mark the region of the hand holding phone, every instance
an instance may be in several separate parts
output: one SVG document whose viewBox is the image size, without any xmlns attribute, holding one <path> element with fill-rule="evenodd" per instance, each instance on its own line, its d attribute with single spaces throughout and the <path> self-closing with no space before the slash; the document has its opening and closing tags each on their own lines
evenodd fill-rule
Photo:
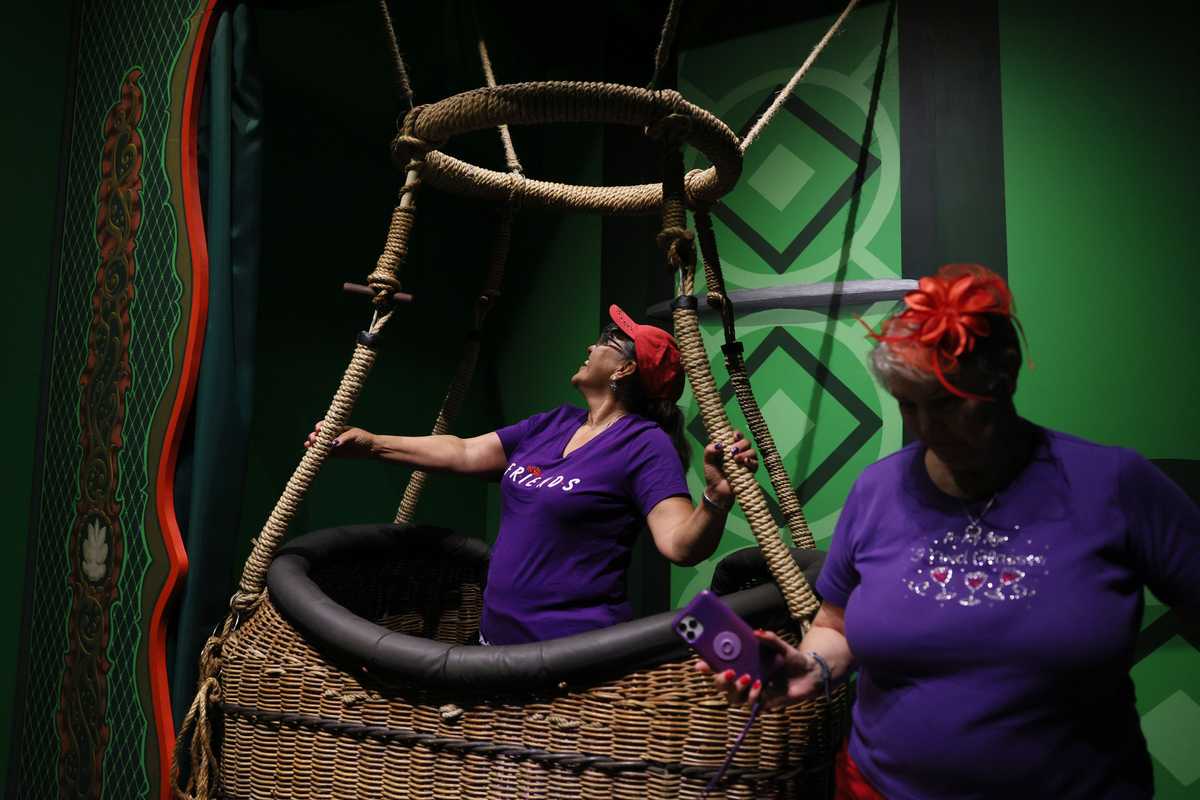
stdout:
<svg viewBox="0 0 1200 800">
<path fill-rule="evenodd" d="M 748 676 L 746 686 L 758 681 L 764 687 L 771 687 L 781 675 L 782 653 L 757 638 L 750 626 L 712 592 L 704 589 L 673 620 L 675 632 L 696 651 L 716 674 L 732 670 L 736 681 Z"/>
</svg>

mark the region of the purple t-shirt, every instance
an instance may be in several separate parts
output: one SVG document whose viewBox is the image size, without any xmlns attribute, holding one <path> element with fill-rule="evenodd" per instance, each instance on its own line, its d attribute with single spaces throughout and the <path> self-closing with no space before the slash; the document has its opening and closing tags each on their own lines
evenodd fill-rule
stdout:
<svg viewBox="0 0 1200 800">
<path fill-rule="evenodd" d="M 633 543 L 651 509 L 667 497 L 689 495 L 682 464 L 666 432 L 655 423 L 638 415 L 626 415 L 565 457 L 562 452 L 577 429 L 586 421 L 587 411 L 567 404 L 497 431 L 509 462 L 502 475 L 500 529 L 491 554 L 480 631 L 489 644 L 513 644 L 566 636 L 628 620 L 632 617 L 625 580 Z"/>
<path fill-rule="evenodd" d="M 849 751 L 867 778 L 889 800 L 998 797 L 1151 798 L 1152 773 L 1129 674 L 1143 609 L 1143 586 L 1167 604 L 1200 608 L 1200 512 L 1179 488 L 1142 457 L 1129 450 L 1098 445 L 1042 429 L 1033 461 L 1000 495 L 974 532 L 961 502 L 938 491 L 923 466 L 924 447 L 913 444 L 869 467 L 855 484 L 841 514 L 817 589 L 826 602 L 845 608 L 846 636 L 860 669 Z"/>
</svg>

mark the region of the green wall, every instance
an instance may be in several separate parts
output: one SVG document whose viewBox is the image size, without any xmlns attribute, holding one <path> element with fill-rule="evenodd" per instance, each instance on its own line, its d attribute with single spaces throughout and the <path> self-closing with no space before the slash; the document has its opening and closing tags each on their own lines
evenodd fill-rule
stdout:
<svg viewBox="0 0 1200 800">
<path fill-rule="evenodd" d="M 715 215 L 714 226 L 729 290 L 900 276 L 900 178 L 898 46 L 893 26 L 884 51 L 887 5 L 875 4 L 858 10 L 793 95 L 808 108 L 785 106 L 747 152 L 741 182 L 723 204 L 761 237 L 761 243 Z M 754 390 L 788 472 L 798 484 L 823 468 L 833 471 L 806 504 L 805 511 L 819 546 L 826 547 L 847 492 L 860 470 L 901 445 L 901 423 L 894 404 L 878 389 L 865 366 L 868 343 L 857 317 L 876 323 L 893 305 L 843 307 L 832 315 L 824 310 L 773 310 L 740 315 L 737 322 Z M 744 130 L 832 22 L 832 16 L 686 51 L 680 61 L 680 87 L 685 96 L 717 114 L 736 131 Z M 672 598 L 676 607 L 707 586 L 716 563 L 730 551 L 755 545 L 749 525 L 739 510 L 731 514 L 726 534 L 714 556 L 695 568 L 672 568 Z M 782 255 L 855 173 L 859 145 L 866 139 L 871 155 L 859 203 L 841 202 L 825 225 L 787 257 Z M 718 388 L 728 379 L 719 347 L 723 340 L 720 324 L 710 319 L 702 328 Z M 707 437 L 693 436 L 695 458 L 689 481 L 697 498 L 703 484 L 699 455 Z M 700 433 L 697 405 L 687 393 L 683 401 L 692 434 Z M 804 352 L 828 368 L 830 377 L 820 380 L 804 366 Z M 748 431 L 735 399 L 725 405 L 736 428 Z M 861 423 L 875 431 L 855 446 L 846 444 Z M 702 166 L 700 155 L 694 153 L 690 166 Z M 759 481 L 773 498 L 764 472 Z M 873 125 L 867 127 L 874 99 Z"/>
<path fill-rule="evenodd" d="M 4 555 L 0 560 L 0 787 L 6 784 L 18 642 L 20 633 L 25 564 L 47 293 L 53 242 L 58 170 L 67 76 L 70 2 L 51 0 L 36 4 L 18 4 L 5 10 L 5 23 L 0 33 L 0 63 L 5 73 L 15 78 L 7 85 L 4 122 L 0 127 L 0 149 L 6 186 L 0 206 L 10 246 L 6 274 L 4 345 L 0 350 L 0 373 L 6 377 L 7 388 L 0 396 L 0 413 L 9 421 L 7 455 L 0 463 L 0 485 L 9 518 Z"/>
<path fill-rule="evenodd" d="M 1014 2 L 1001 4 L 1005 181 L 1010 278 L 1036 367 L 1023 376 L 1020 405 L 1034 420 L 1102 442 L 1132 446 L 1150 458 L 1200 458 L 1200 430 L 1193 401 L 1200 392 L 1200 372 L 1191 344 L 1198 332 L 1195 301 L 1200 294 L 1200 271 L 1196 267 L 1197 177 L 1200 173 L 1198 94 L 1193 81 L 1200 64 L 1191 34 L 1146 17 L 1072 13 L 1082 4 L 1062 6 Z"/>
<path fill-rule="evenodd" d="M 1195 251 L 1199 158 L 1194 141 L 1200 130 L 1200 107 L 1194 80 L 1200 65 L 1191 29 L 1163 22 L 1174 18 L 1170 10 L 1131 14 L 1096 14 L 1090 5 L 1004 2 L 1000 17 L 1006 208 L 1009 273 L 1035 366 L 1024 373 L 1017 404 L 1034 421 L 1097 441 L 1133 447 L 1149 458 L 1200 459 L 1200 424 L 1194 407 L 1200 386 L 1194 343 L 1200 331 L 1195 309 L 1200 287 Z M 1134 667 L 1139 711 L 1154 763 L 1158 798 L 1200 798 L 1200 652 L 1175 635 Z M 1166 609 L 1148 594 L 1145 627 L 1160 619 Z"/>
</svg>

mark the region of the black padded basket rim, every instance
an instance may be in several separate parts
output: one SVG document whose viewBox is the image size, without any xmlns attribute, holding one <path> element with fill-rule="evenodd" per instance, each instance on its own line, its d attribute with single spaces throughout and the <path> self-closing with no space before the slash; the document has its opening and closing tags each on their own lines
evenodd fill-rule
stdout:
<svg viewBox="0 0 1200 800">
<path fill-rule="evenodd" d="M 690 651 L 671 628 L 676 611 L 670 611 L 580 634 L 536 643 L 501 646 L 457 645 L 396 632 L 358 616 L 328 597 L 310 577 L 312 566 L 328 559 L 375 559 L 439 551 L 446 559 L 486 569 L 488 547 L 483 541 L 441 528 L 415 525 L 367 524 L 324 529 L 301 536 L 283 547 L 270 566 L 267 578 L 268 592 L 277 610 L 322 656 L 349 671 L 364 672 L 386 683 L 450 689 L 466 692 L 525 692 L 568 685 L 593 684 L 690 656 Z M 763 627 L 788 622 L 786 606 L 777 585 L 769 583 L 723 596 L 725 603 L 754 626 Z"/>
</svg>

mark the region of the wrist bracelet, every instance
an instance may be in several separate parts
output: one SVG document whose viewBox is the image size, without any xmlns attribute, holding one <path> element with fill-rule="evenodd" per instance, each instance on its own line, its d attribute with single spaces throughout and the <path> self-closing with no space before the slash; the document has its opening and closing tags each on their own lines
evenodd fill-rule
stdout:
<svg viewBox="0 0 1200 800">
<path fill-rule="evenodd" d="M 732 504 L 729 506 L 721 506 L 709 497 L 706 492 L 702 493 L 703 502 L 707 505 L 720 512 L 726 514 L 731 510 Z"/>
<path fill-rule="evenodd" d="M 823 657 L 818 653 L 810 650 L 807 654 L 817 665 L 821 673 L 821 677 L 825 698 L 827 705 L 831 702 L 831 680 L 832 676 L 830 667 Z"/>
</svg>

